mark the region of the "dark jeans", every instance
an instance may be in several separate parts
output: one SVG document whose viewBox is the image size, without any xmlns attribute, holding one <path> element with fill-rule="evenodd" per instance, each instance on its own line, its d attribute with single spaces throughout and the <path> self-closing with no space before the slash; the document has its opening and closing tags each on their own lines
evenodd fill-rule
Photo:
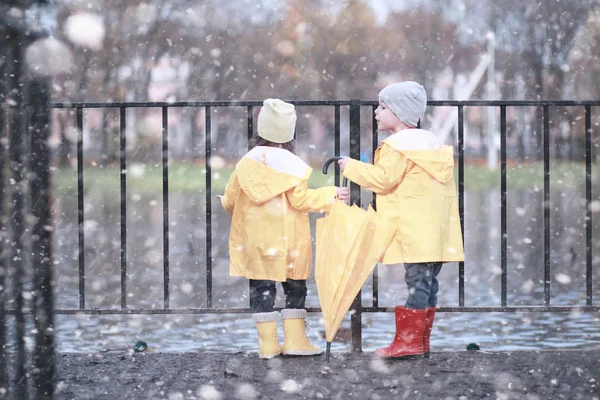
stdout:
<svg viewBox="0 0 600 400">
<path fill-rule="evenodd" d="M 439 290 L 439 285 L 437 277 L 441 270 L 442 266 L 442 262 L 434 262 L 430 263 L 405 263 L 405 281 L 408 287 L 409 294 L 404 308 L 413 309 L 424 309 L 437 306 L 438 299 L 437 295 Z"/>
<path fill-rule="evenodd" d="M 268 280 L 254 280 L 250 279 L 250 306 L 253 313 L 273 312 L 276 293 L 276 282 Z M 282 283 L 283 288 L 286 299 L 286 303 L 285 308 L 290 309 L 304 309 L 307 292 L 306 280 L 297 280 L 287 279 L 287 281 Z"/>
</svg>

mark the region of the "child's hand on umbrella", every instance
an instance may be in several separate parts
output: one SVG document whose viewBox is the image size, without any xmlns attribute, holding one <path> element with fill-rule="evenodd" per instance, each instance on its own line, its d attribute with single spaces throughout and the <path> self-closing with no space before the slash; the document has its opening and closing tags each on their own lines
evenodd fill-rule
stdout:
<svg viewBox="0 0 600 400">
<path fill-rule="evenodd" d="M 340 158 L 342 159 L 338 160 L 338 164 L 340 168 L 341 171 L 343 172 L 347 164 L 350 159 L 349 157 L 342 157 Z"/>
<path fill-rule="evenodd" d="M 337 190 L 337 198 L 342 201 L 346 203 L 349 199 L 350 192 L 349 188 L 345 187 L 338 187 Z"/>
<path fill-rule="evenodd" d="M 217 200 L 218 199 L 220 199 L 224 196 L 222 195 L 216 195 Z"/>
</svg>

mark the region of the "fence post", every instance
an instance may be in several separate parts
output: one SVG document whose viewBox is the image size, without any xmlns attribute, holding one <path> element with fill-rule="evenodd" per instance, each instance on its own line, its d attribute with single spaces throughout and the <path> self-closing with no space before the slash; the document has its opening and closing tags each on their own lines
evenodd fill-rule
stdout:
<svg viewBox="0 0 600 400">
<path fill-rule="evenodd" d="M 12 181 L 10 195 L 11 235 L 10 240 L 13 244 L 10 249 L 9 276 L 12 275 L 12 301 L 15 311 L 16 357 L 14 369 L 16 385 L 15 390 L 16 398 L 28 398 L 27 386 L 27 363 L 25 347 L 25 316 L 24 312 L 25 300 L 23 294 L 26 275 L 25 222 L 24 217 L 25 209 L 24 176 L 25 172 L 24 163 L 25 159 L 24 144 L 25 117 L 24 96 L 26 82 L 23 75 L 24 63 L 24 46 L 27 40 L 21 33 L 6 33 L 8 48 L 6 60 L 6 69 L 9 98 L 16 106 L 9 113 L 9 170 Z"/>
<path fill-rule="evenodd" d="M 30 112 L 29 132 L 31 136 L 31 179 L 30 183 L 32 212 L 35 221 L 32 230 L 32 260 L 34 268 L 34 285 L 35 297 L 34 310 L 36 330 L 34 360 L 35 366 L 34 379 L 36 399 L 49 399 L 53 397 L 54 387 L 54 351 L 55 335 L 54 323 L 53 266 L 51 250 L 52 238 L 52 224 L 50 208 L 50 152 L 48 146 L 48 139 L 50 135 L 50 85 L 49 80 L 35 79 L 30 82 L 29 102 Z"/>
<path fill-rule="evenodd" d="M 7 233 L 6 229 L 8 220 L 5 205 L 5 190 L 4 167 L 7 161 L 6 154 L 7 146 L 6 133 L 6 118 L 8 115 L 8 110 L 5 106 L 5 99 L 7 76 L 5 69 L 6 62 L 0 63 L 0 102 L 3 106 L 0 110 L 0 165 L 4 166 L 0 173 L 0 270 L 5 272 L 0 274 L 0 389 L 8 390 L 8 380 L 6 368 L 6 356 L 5 352 L 6 336 L 5 326 L 6 316 L 6 303 L 6 273 L 8 265 L 7 260 L 8 256 L 6 252 L 5 245 L 7 238 Z M 0 54 L 5 54 L 8 50 L 5 42 L 0 40 Z"/>
<path fill-rule="evenodd" d="M 349 118 L 350 132 L 349 136 L 350 144 L 350 158 L 360 160 L 360 100 L 354 99 L 350 100 Z M 351 321 L 352 343 L 352 350 L 358 352 L 362 352 L 362 305 L 361 303 L 362 291 L 359 291 L 351 307 Z M 360 186 L 352 182 L 350 186 L 351 198 L 350 204 L 356 204 L 359 208 L 361 205 L 361 199 Z"/>
</svg>

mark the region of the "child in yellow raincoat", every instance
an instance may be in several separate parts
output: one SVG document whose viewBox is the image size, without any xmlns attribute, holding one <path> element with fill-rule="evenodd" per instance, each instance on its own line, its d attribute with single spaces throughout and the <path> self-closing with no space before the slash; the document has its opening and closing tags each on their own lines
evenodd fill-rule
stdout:
<svg viewBox="0 0 600 400">
<path fill-rule="evenodd" d="M 257 127 L 258 136 L 252 138 L 249 152 L 240 160 L 230 178 L 220 202 L 232 218 L 229 243 L 230 259 L 230 275 L 246 277 L 250 280 L 250 304 L 258 333 L 260 358 L 271 358 L 281 354 L 292 355 L 316 355 L 322 352 L 320 348 L 312 345 L 307 339 L 305 329 L 305 301 L 307 292 L 306 281 L 309 275 L 312 258 L 311 236 L 308 213 L 328 210 L 337 199 L 345 201 L 350 197 L 348 188 L 325 187 L 318 189 L 308 189 L 308 179 L 312 170 L 307 164 L 294 154 L 296 114 L 294 106 L 278 99 L 266 99 L 258 116 Z M 287 304 L 281 314 L 274 309 L 277 281 L 282 282 Z M 283 316 L 284 344 L 281 349 L 277 336 L 277 323 Z"/>
<path fill-rule="evenodd" d="M 412 358 L 424 356 L 430 357 L 430 335 L 435 315 L 439 285 L 437 278 L 443 263 L 463 261 L 464 255 L 454 176 L 453 147 L 443 145 L 436 135 L 429 131 L 415 128 L 426 109 L 427 98 L 424 88 L 416 82 L 408 81 L 389 85 L 379 93 L 379 106 L 375 112 L 378 129 L 393 132 L 375 152 L 374 166 L 344 157 L 338 162 L 345 177 L 363 187 L 371 190 L 377 194 L 377 212 L 397 228 L 397 235 L 383 257 L 383 264 L 405 264 L 405 280 L 408 287 L 408 297 L 404 307 L 398 305 L 395 309 L 396 334 L 390 346 L 375 350 L 382 357 Z"/>
</svg>

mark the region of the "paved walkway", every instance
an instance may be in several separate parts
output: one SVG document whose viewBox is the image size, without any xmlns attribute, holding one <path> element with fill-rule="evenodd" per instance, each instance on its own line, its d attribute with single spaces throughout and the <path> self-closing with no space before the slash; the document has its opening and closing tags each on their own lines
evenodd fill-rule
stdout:
<svg viewBox="0 0 600 400">
<path fill-rule="evenodd" d="M 455 352 L 433 353 L 430 359 L 406 361 L 384 361 L 370 353 L 352 354 L 334 353 L 328 365 L 323 356 L 304 358 L 278 358 L 266 361 L 258 359 L 257 354 L 237 353 L 149 353 L 59 354 L 57 364 L 60 383 L 58 398 L 65 399 L 334 399 L 567 399 L 600 399 L 600 351 L 567 350 L 563 351 L 517 352 Z"/>
</svg>

